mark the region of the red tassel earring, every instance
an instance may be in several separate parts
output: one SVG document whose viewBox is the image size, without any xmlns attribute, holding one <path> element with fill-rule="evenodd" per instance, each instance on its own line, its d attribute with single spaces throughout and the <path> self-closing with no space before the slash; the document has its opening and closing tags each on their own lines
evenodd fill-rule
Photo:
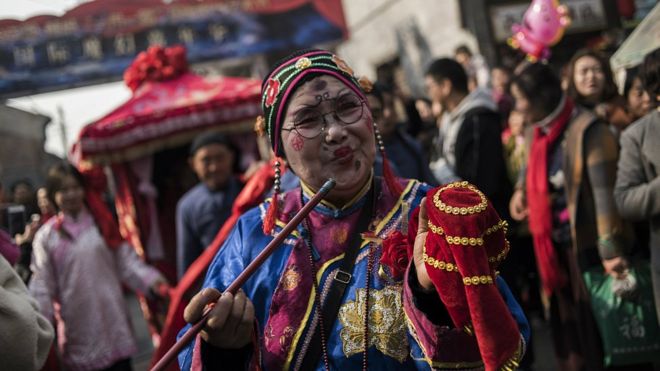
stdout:
<svg viewBox="0 0 660 371">
<path fill-rule="evenodd" d="M 274 179 L 273 194 L 272 199 L 267 211 L 263 224 L 263 231 L 266 235 L 270 235 L 274 228 L 276 222 L 276 218 L 278 213 L 278 197 L 280 193 L 281 179 L 281 167 L 280 169 L 281 162 L 277 158 L 274 163 L 274 170 L 275 174 Z"/>
<path fill-rule="evenodd" d="M 396 177 L 393 172 L 386 155 L 384 144 L 379 130 L 375 121 L 373 124 L 378 148 L 381 154 L 382 159 L 383 171 L 383 175 L 386 184 L 389 190 L 398 198 L 403 192 L 403 188 L 396 179 Z"/>
</svg>

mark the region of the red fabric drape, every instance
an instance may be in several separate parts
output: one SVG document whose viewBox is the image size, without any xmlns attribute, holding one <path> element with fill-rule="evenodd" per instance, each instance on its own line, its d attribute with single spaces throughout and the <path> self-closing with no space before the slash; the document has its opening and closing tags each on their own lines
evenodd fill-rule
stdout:
<svg viewBox="0 0 660 371">
<path fill-rule="evenodd" d="M 112 165 L 112 170 L 115 177 L 116 189 L 115 203 L 118 216 L 121 234 L 129 241 L 132 246 L 140 256 L 148 261 L 149 257 L 145 255 L 144 243 L 145 237 L 149 235 L 150 227 L 148 209 L 146 204 L 139 195 L 137 187 L 138 182 L 128 163 L 120 163 Z"/>
<path fill-rule="evenodd" d="M 115 178 L 116 188 L 115 202 L 121 234 L 131 245 L 142 259 L 151 264 L 150 258 L 146 252 L 144 242 L 149 234 L 150 226 L 150 217 L 145 200 L 138 192 L 138 179 L 133 173 L 128 163 L 120 163 L 111 166 Z M 143 295 L 138 295 L 139 302 L 153 340 L 156 345 L 160 344 L 160 334 L 163 328 L 164 318 L 166 310 L 163 303 L 158 300 L 147 300 Z M 160 272 L 167 276 L 166 272 Z"/>
</svg>

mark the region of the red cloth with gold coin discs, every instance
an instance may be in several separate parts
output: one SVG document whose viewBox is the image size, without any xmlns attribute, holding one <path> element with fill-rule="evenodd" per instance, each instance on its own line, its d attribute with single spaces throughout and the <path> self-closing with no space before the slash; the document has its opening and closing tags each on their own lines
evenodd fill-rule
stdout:
<svg viewBox="0 0 660 371">
<path fill-rule="evenodd" d="M 441 299 L 446 306 L 455 326 L 476 337 L 479 348 L 486 370 L 515 369 L 521 357 L 522 347 L 520 332 L 495 283 L 497 266 L 505 258 L 509 248 L 509 244 L 505 237 L 507 225 L 500 217 L 482 192 L 467 182 L 456 182 L 428 191 L 426 198 L 426 207 L 428 219 L 428 234 L 426 238 L 423 257 L 429 275 Z"/>
</svg>

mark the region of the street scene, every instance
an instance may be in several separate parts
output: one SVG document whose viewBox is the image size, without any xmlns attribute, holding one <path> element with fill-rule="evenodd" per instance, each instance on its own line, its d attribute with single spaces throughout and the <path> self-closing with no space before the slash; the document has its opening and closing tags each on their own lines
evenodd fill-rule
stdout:
<svg viewBox="0 0 660 371">
<path fill-rule="evenodd" d="M 0 5 L 0 370 L 84 371 L 273 370 L 660 370 L 660 3 L 654 0 L 20 0 Z"/>
</svg>

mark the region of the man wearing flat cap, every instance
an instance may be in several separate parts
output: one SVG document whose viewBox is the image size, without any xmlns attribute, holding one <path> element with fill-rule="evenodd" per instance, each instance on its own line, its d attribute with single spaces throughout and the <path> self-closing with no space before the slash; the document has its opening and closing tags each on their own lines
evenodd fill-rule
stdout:
<svg viewBox="0 0 660 371">
<path fill-rule="evenodd" d="M 188 268 L 212 241 L 223 224 L 230 215 L 233 202 L 243 186 L 234 175 L 239 156 L 236 149 L 227 136 L 216 132 L 208 132 L 200 135 L 193 140 L 190 150 L 189 164 L 201 182 L 188 191 L 178 202 L 176 214 L 177 254 L 177 274 L 180 279 Z"/>
</svg>

